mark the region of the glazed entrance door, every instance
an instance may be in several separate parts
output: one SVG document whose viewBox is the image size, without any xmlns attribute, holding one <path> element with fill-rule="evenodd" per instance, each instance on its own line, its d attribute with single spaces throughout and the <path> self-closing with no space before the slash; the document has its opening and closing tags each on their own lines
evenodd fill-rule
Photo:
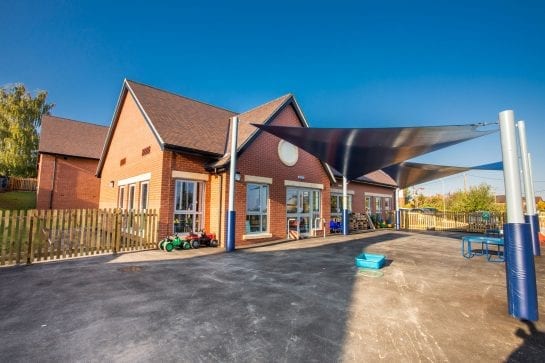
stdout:
<svg viewBox="0 0 545 363">
<path fill-rule="evenodd" d="M 296 231 L 298 237 L 309 237 L 314 227 L 314 219 L 320 216 L 320 191 L 318 190 L 299 188 L 287 188 L 287 193 L 286 195 L 288 235 L 292 234 Z"/>
</svg>

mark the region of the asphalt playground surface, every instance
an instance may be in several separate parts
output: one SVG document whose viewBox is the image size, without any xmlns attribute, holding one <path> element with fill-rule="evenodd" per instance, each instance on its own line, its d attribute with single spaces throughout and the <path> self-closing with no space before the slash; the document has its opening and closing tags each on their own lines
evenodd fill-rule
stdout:
<svg viewBox="0 0 545 363">
<path fill-rule="evenodd" d="M 488 262 L 480 255 L 467 260 L 460 255 L 460 234 L 399 232 L 384 230 L 358 235 L 308 239 L 239 250 L 229 254 L 213 248 L 175 252 L 149 251 L 92 257 L 22 266 L 0 268 L 0 362 L 336 362 L 411 362 L 420 361 L 443 362 L 545 362 L 545 256 L 536 258 L 540 319 L 537 323 L 521 322 L 507 315 L 505 264 Z M 362 251 L 386 254 L 388 264 L 379 271 L 359 270 L 354 266 L 354 257 Z"/>
</svg>

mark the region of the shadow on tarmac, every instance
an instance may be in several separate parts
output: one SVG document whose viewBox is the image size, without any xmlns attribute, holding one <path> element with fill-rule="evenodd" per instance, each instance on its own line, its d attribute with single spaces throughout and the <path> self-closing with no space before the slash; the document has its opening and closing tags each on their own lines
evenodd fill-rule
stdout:
<svg viewBox="0 0 545 363">
<path fill-rule="evenodd" d="M 545 332 L 538 330 L 532 321 L 523 320 L 521 321 L 528 326 L 529 333 L 521 328 L 517 329 L 515 332 L 516 336 L 523 339 L 523 342 L 520 347 L 513 351 L 506 361 L 510 363 L 519 362 L 543 362 L 545 358 L 543 354 L 545 350 Z"/>
</svg>

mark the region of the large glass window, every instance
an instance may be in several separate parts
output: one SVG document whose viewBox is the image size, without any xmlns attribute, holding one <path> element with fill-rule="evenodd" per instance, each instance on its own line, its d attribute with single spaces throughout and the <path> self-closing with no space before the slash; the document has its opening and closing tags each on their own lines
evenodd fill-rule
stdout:
<svg viewBox="0 0 545 363">
<path fill-rule="evenodd" d="M 147 182 L 142 182 L 140 185 L 140 209 L 142 210 L 146 210 L 148 207 L 148 190 L 149 182 L 145 181 Z"/>
<path fill-rule="evenodd" d="M 135 193 L 136 186 L 133 184 L 129 186 L 128 205 L 128 209 L 131 210 L 133 210 L 134 209 Z"/>
<path fill-rule="evenodd" d="M 365 210 L 368 214 L 369 213 L 372 211 L 371 204 L 371 196 L 366 196 L 365 199 Z"/>
<path fill-rule="evenodd" d="M 384 198 L 384 210 L 388 211 L 391 210 L 391 198 Z"/>
<path fill-rule="evenodd" d="M 124 186 L 120 186 L 119 188 L 118 197 L 118 208 L 124 209 L 124 194 L 125 188 Z"/>
<path fill-rule="evenodd" d="M 203 215 L 204 207 L 203 203 L 204 193 L 204 184 L 200 182 L 181 180 L 176 180 L 175 190 L 174 211 L 174 233 L 188 233 L 192 231 L 201 231 L 203 224 Z"/>
<path fill-rule="evenodd" d="M 262 233 L 267 231 L 268 226 L 267 222 L 268 200 L 268 185 L 254 184 L 247 184 L 246 203 L 246 233 Z"/>
<path fill-rule="evenodd" d="M 382 211 L 382 198 L 380 197 L 375 197 L 375 212 L 377 212 L 377 213 Z"/>
<path fill-rule="evenodd" d="M 334 217 L 341 217 L 342 215 L 343 203 L 342 204 L 343 198 L 342 194 L 336 193 L 332 193 L 331 196 L 331 216 Z M 347 197 L 347 208 L 349 212 L 350 214 L 352 210 L 352 195 L 348 194 Z"/>
</svg>

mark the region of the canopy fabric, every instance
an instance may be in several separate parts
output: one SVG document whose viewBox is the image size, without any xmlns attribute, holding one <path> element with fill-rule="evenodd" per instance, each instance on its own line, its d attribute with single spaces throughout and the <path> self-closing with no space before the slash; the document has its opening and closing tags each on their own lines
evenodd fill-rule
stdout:
<svg viewBox="0 0 545 363">
<path fill-rule="evenodd" d="M 403 189 L 408 187 L 460 173 L 473 169 L 484 170 L 503 170 L 503 163 L 499 162 L 471 167 L 465 167 L 449 166 L 429 164 L 409 162 L 403 162 L 398 164 L 392 165 L 382 169 L 387 174 L 395 180 L 399 188 Z"/>
<path fill-rule="evenodd" d="M 344 176 L 351 180 L 366 174 L 410 159 L 437 150 L 495 132 L 497 129 L 483 131 L 477 130 L 481 125 L 472 124 L 468 125 L 417 127 L 375 128 L 312 128 L 277 126 L 253 124 L 257 128 L 285 140 L 306 151 L 335 168 Z"/>
</svg>

